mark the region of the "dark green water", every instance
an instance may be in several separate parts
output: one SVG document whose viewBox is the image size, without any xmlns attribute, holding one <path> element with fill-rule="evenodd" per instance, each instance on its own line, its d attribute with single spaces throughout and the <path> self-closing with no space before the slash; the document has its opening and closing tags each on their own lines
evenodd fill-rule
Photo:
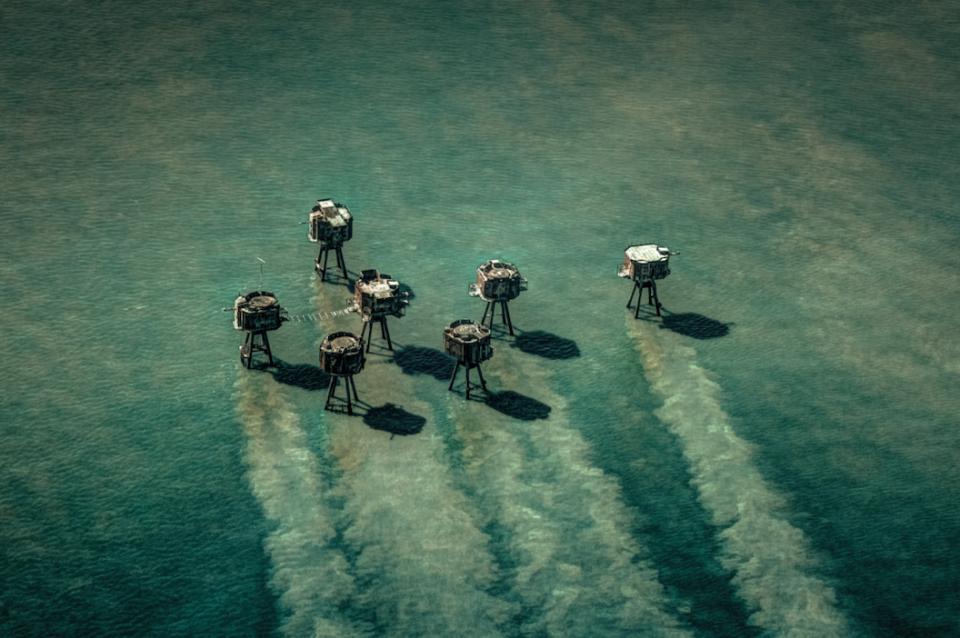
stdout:
<svg viewBox="0 0 960 638">
<path fill-rule="evenodd" d="M 612 2 L 14 2 L 0 7 L 0 255 L 7 327 L 0 383 L 0 634 L 7 636 L 809 636 L 944 637 L 960 635 L 958 378 L 960 374 L 960 220 L 960 2 Z M 335 197 L 355 214 L 355 234 L 343 251 L 351 273 L 378 267 L 414 292 L 407 316 L 390 322 L 397 353 L 377 348 L 356 383 L 365 410 L 423 428 L 418 434 L 392 437 L 369 417 L 326 413 L 316 348 L 327 333 L 361 328 L 357 315 L 288 324 L 270 336 L 279 367 L 242 370 L 228 313 L 237 290 L 271 289 L 294 316 L 343 308 L 351 290 L 340 281 L 317 282 L 303 222 L 317 197 Z M 459 317 L 480 318 L 482 302 L 465 294 L 479 263 L 498 256 L 517 263 L 530 288 L 510 305 L 518 337 L 497 333 L 494 358 L 484 366 L 491 400 L 446 391 L 442 328 Z M 659 291 L 665 319 L 624 309 L 630 285 L 614 276 L 626 246 L 649 241 L 680 251 Z"/>
</svg>

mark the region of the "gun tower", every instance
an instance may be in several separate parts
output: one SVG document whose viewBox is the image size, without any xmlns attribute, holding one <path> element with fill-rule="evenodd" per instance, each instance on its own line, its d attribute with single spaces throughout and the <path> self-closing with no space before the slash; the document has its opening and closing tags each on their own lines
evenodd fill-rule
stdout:
<svg viewBox="0 0 960 638">
<path fill-rule="evenodd" d="M 469 296 L 479 297 L 487 302 L 480 324 L 485 324 L 488 312 L 490 316 L 490 330 L 492 330 L 497 305 L 499 304 L 503 323 L 507 325 L 510 336 L 514 334 L 511 317 L 509 311 L 508 302 L 516 297 L 523 291 L 527 290 L 527 280 L 521 277 L 517 268 L 512 264 L 498 260 L 489 260 L 477 268 L 477 281 L 469 286 Z"/>
<path fill-rule="evenodd" d="M 461 319 L 452 323 L 445 329 L 444 336 L 445 353 L 457 360 L 448 389 L 452 391 L 457 374 L 461 365 L 465 367 L 466 385 L 466 397 L 469 401 L 471 385 L 469 374 L 471 368 L 476 368 L 481 383 L 480 387 L 486 391 L 486 385 L 479 365 L 492 357 L 491 334 L 489 329 L 481 323 L 475 322 L 469 319 Z"/>
<path fill-rule="evenodd" d="M 360 337 L 367 338 L 367 353 L 373 338 L 373 323 L 379 323 L 381 327 L 381 338 L 386 339 L 389 350 L 393 351 L 387 320 L 387 316 L 403 317 L 406 306 L 405 293 L 400 293 L 400 284 L 388 275 L 380 273 L 376 270 L 364 270 L 355 284 L 354 308 L 360 315 L 363 324 Z"/>
<path fill-rule="evenodd" d="M 346 391 L 347 412 L 353 415 L 351 396 L 351 391 L 354 400 L 359 401 L 353 376 L 362 370 L 365 363 L 363 343 L 362 339 L 356 335 L 348 332 L 338 332 L 328 335 L 322 342 L 319 351 L 320 368 L 331 375 L 331 379 L 325 409 L 330 410 L 334 399 L 337 385 L 343 379 Z"/>
<path fill-rule="evenodd" d="M 241 356 L 241 364 L 245 364 L 247 368 L 251 368 L 254 352 L 264 352 L 268 357 L 270 366 L 274 365 L 267 332 L 279 329 L 282 323 L 286 318 L 286 310 L 280 307 L 278 300 L 273 293 L 265 291 L 257 291 L 236 297 L 234 308 L 234 319 L 233 324 L 235 329 L 245 331 L 247 334 L 244 345 L 240 346 Z"/>
<path fill-rule="evenodd" d="M 330 251 L 334 251 L 337 265 L 341 270 L 344 279 L 349 279 L 342 252 L 342 247 L 344 243 L 352 238 L 353 217 L 347 207 L 330 199 L 321 199 L 312 209 L 309 220 L 309 241 L 322 244 L 315 265 L 315 269 L 321 276 L 321 281 L 325 281 L 327 270 L 327 263 Z"/>
<path fill-rule="evenodd" d="M 629 246 L 625 251 L 625 262 L 619 265 L 618 272 L 618 277 L 630 279 L 635 283 L 626 308 L 630 308 L 634 293 L 640 291 L 634 318 L 638 316 L 644 288 L 648 290 L 648 305 L 655 305 L 657 316 L 661 316 L 661 305 L 658 299 L 656 287 L 656 281 L 666 278 L 670 274 L 669 263 L 670 252 L 668 248 L 655 244 Z"/>
</svg>

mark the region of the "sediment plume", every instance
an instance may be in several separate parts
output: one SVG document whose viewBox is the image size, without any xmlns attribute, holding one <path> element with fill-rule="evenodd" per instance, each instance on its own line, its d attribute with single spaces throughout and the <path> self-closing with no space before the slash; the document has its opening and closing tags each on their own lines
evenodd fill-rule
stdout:
<svg viewBox="0 0 960 638">
<path fill-rule="evenodd" d="M 646 551 L 633 536 L 634 523 L 632 512 L 623 503 L 619 482 L 590 463 L 591 447 L 570 423 L 564 399 L 552 391 L 549 373 L 525 354 L 508 352 L 503 347 L 487 369 L 507 387 L 523 387 L 537 398 L 528 402 L 551 407 L 537 414 L 546 418 L 492 417 L 490 407 L 467 401 L 453 407 L 450 414 L 463 447 L 465 477 L 488 523 L 503 529 L 502 551 L 513 568 L 504 578 L 506 595 L 523 607 L 521 634 L 562 638 L 643 635 L 677 638 L 692 636 L 669 610 L 670 602 L 654 571 L 642 558 Z"/>
<path fill-rule="evenodd" d="M 818 560 L 803 533 L 788 522 L 784 499 L 768 486 L 753 461 L 753 447 L 735 434 L 730 419 L 720 406 L 719 387 L 697 361 L 696 351 L 683 343 L 684 336 L 661 329 L 655 324 L 629 317 L 626 323 L 640 353 L 645 374 L 654 391 L 665 403 L 654 413 L 679 438 L 702 505 L 711 513 L 714 524 L 722 528 L 718 535 L 721 546 L 720 564 L 733 573 L 732 582 L 750 611 L 749 623 L 762 628 L 771 636 L 829 638 L 847 636 L 849 631 L 846 619 L 837 609 L 835 591 L 817 575 Z"/>
<path fill-rule="evenodd" d="M 297 638 L 316 636 L 350 638 L 360 635 L 343 612 L 355 592 L 354 580 L 349 574 L 349 566 L 342 552 L 330 544 L 336 533 L 326 501 L 326 495 L 316 456 L 309 448 L 306 435 L 300 427 L 299 417 L 283 396 L 284 388 L 271 377 L 243 371 L 237 383 L 237 412 L 248 442 L 245 460 L 249 468 L 247 475 L 253 493 L 262 506 L 265 517 L 277 526 L 264 540 L 264 547 L 271 560 L 273 572 L 270 582 L 286 614 L 279 629 L 283 635 Z"/>
</svg>

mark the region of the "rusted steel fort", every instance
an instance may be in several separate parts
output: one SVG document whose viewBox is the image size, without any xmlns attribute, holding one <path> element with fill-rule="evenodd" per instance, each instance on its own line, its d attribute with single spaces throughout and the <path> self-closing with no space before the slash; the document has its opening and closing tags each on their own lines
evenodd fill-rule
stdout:
<svg viewBox="0 0 960 638">
<path fill-rule="evenodd" d="M 329 389 L 325 409 L 331 410 L 335 396 L 336 388 L 342 378 L 345 387 L 347 412 L 353 415 L 353 402 L 351 398 L 351 393 L 354 400 L 359 401 L 353 377 L 363 369 L 365 362 L 363 340 L 356 335 L 348 332 L 338 332 L 328 335 L 323 341 L 319 349 L 319 360 L 321 369 L 331 375 Z"/>
<path fill-rule="evenodd" d="M 352 238 L 353 230 L 353 217 L 347 207 L 342 204 L 336 203 L 331 199 L 321 199 L 312 209 L 309 219 L 309 241 L 322 244 L 315 265 L 315 269 L 321 276 L 321 281 L 325 280 L 327 272 L 327 264 L 330 251 L 334 251 L 337 265 L 340 269 L 344 279 L 349 279 L 343 256 L 342 249 L 343 244 Z"/>
<path fill-rule="evenodd" d="M 282 323 L 286 318 L 286 310 L 280 307 L 278 300 L 273 293 L 265 291 L 258 291 L 238 296 L 234 305 L 234 319 L 233 324 L 235 329 L 245 331 L 247 334 L 244 345 L 240 346 L 241 361 L 249 370 L 255 352 L 264 352 L 268 357 L 270 366 L 274 366 L 267 332 L 279 329 Z"/>
<path fill-rule="evenodd" d="M 353 307 L 360 316 L 363 323 L 361 333 L 361 338 L 367 337 L 367 353 L 373 338 L 373 323 L 379 323 L 382 338 L 387 340 L 388 349 L 393 351 L 387 320 L 387 316 L 402 317 L 406 307 L 405 295 L 400 290 L 399 282 L 376 270 L 364 270 L 354 286 L 355 294 L 353 302 Z"/>
<path fill-rule="evenodd" d="M 456 362 L 448 390 L 452 390 L 460 366 L 464 366 L 466 381 L 466 398 L 469 399 L 471 387 L 470 376 L 470 370 L 476 368 L 480 381 L 480 387 L 486 391 L 486 384 L 481 371 L 480 364 L 492 357 L 491 334 L 489 329 L 481 323 L 475 322 L 469 319 L 461 319 L 450 324 L 444 331 L 444 346 L 446 354 L 454 358 Z"/>
<path fill-rule="evenodd" d="M 480 323 L 485 324 L 488 313 L 490 317 L 490 330 L 492 330 L 497 305 L 500 306 L 502 320 L 508 327 L 510 336 L 514 334 L 512 322 L 508 306 L 508 302 L 516 297 L 523 291 L 527 290 L 527 280 L 521 277 L 517 268 L 512 264 L 498 260 L 489 260 L 477 268 L 477 282 L 470 284 L 468 291 L 471 296 L 479 297 L 485 301 L 486 305 Z"/>
<path fill-rule="evenodd" d="M 626 308 L 630 308 L 634 294 L 639 290 L 638 300 L 634 318 L 639 318 L 639 310 L 644 289 L 648 289 L 648 305 L 655 305 L 657 316 L 661 315 L 660 311 L 661 305 L 657 296 L 656 281 L 666 278 L 670 274 L 669 263 L 670 252 L 668 248 L 655 244 L 647 244 L 628 247 L 625 251 L 625 262 L 618 267 L 618 277 L 632 279 L 634 285 Z"/>
</svg>

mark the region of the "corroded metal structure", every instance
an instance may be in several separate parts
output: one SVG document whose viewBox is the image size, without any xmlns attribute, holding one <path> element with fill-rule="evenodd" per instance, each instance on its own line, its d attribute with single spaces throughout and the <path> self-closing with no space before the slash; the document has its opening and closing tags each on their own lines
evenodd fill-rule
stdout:
<svg viewBox="0 0 960 638">
<path fill-rule="evenodd" d="M 670 274 L 669 259 L 671 253 L 668 248 L 655 244 L 629 246 L 625 251 L 625 262 L 619 265 L 618 272 L 618 277 L 630 279 L 635 283 L 626 308 L 630 308 L 634 293 L 640 290 L 635 314 L 636 319 L 638 316 L 644 288 L 648 289 L 648 305 L 655 305 L 657 316 L 661 315 L 660 311 L 661 305 L 658 299 L 655 281 L 666 278 Z"/>
<path fill-rule="evenodd" d="M 469 286 L 469 295 L 479 297 L 487 302 L 480 324 L 485 324 L 488 313 L 490 317 L 490 329 L 492 330 L 497 305 L 499 304 L 503 323 L 507 325 L 510 335 L 514 335 L 511 317 L 509 311 L 508 302 L 516 297 L 523 291 L 527 290 L 527 280 L 522 277 L 516 267 L 512 264 L 498 260 L 489 260 L 477 268 L 477 281 Z"/>
<path fill-rule="evenodd" d="M 348 332 L 337 332 L 329 335 L 322 342 L 319 351 L 320 368 L 331 375 L 327 400 L 324 409 L 331 409 L 331 405 L 335 397 L 335 390 L 342 378 L 346 391 L 347 412 L 353 415 L 351 393 L 354 400 L 359 401 L 353 376 L 363 370 L 365 362 L 363 340 L 356 335 Z"/>
<path fill-rule="evenodd" d="M 330 251 L 334 251 L 337 263 L 344 278 L 348 280 L 348 276 L 342 252 L 342 247 L 344 243 L 352 238 L 353 228 L 353 217 L 347 207 L 330 199 L 321 199 L 312 209 L 309 219 L 309 236 L 310 241 L 321 244 L 320 252 L 315 262 L 315 269 L 321 276 L 321 281 L 325 280 L 327 269 L 327 263 Z"/>
<path fill-rule="evenodd" d="M 387 322 L 387 316 L 403 317 L 406 305 L 405 294 L 400 291 L 400 284 L 388 275 L 380 273 L 376 270 L 364 270 L 354 286 L 355 294 L 353 302 L 354 308 L 360 315 L 363 322 L 360 339 L 367 338 L 367 352 L 369 352 L 373 331 L 372 324 L 380 323 L 382 338 L 387 339 L 388 349 L 393 350 Z"/>
<path fill-rule="evenodd" d="M 453 391 L 453 387 L 460 365 L 464 366 L 466 379 L 466 398 L 469 399 L 471 386 L 469 373 L 472 368 L 476 368 L 481 382 L 481 388 L 486 391 L 486 385 L 479 365 L 492 357 L 491 334 L 489 329 L 481 323 L 475 322 L 469 319 L 461 319 L 450 324 L 444 331 L 444 342 L 445 352 L 457 361 L 450 381 L 449 390 Z"/>
<path fill-rule="evenodd" d="M 263 352 L 267 354 L 270 366 L 274 365 L 267 332 L 279 329 L 286 317 L 286 310 L 280 307 L 278 300 L 273 293 L 265 291 L 256 291 L 247 294 L 238 296 L 234 306 L 234 319 L 233 324 L 235 329 L 245 331 L 247 334 L 244 345 L 240 346 L 241 356 L 241 363 L 246 365 L 248 369 L 252 366 L 252 360 L 254 352 Z"/>
</svg>

